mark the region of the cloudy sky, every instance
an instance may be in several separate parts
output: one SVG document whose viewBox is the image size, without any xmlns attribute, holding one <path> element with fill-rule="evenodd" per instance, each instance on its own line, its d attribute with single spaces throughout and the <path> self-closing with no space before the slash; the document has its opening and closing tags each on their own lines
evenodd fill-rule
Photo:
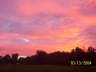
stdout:
<svg viewBox="0 0 96 72">
<path fill-rule="evenodd" d="M 30 55 L 35 54 L 37 50 L 43 50 L 47 52 L 62 51 L 69 51 L 77 46 L 81 47 L 84 49 L 85 49 L 89 46 L 94 46 L 95 48 L 96 42 L 96 1 L 94 0 L 0 0 L 0 55 L 10 54 L 14 53 L 18 53 L 21 55 Z"/>
</svg>

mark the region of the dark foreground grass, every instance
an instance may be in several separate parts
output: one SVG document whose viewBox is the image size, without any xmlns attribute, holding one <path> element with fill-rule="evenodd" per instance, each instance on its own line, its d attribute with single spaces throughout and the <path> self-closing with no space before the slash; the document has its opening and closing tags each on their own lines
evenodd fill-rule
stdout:
<svg viewBox="0 0 96 72">
<path fill-rule="evenodd" d="M 96 66 L 63 66 L 49 65 L 0 65 L 0 72 L 6 72 L 4 71 L 9 72 L 96 72 Z"/>
</svg>

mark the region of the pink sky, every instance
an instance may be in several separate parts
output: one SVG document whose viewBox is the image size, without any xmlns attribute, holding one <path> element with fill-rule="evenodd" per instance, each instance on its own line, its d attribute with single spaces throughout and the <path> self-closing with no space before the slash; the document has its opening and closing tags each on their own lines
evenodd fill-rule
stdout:
<svg viewBox="0 0 96 72">
<path fill-rule="evenodd" d="M 94 0 L 0 0 L 0 55 L 10 54 L 14 53 L 18 53 L 21 55 L 30 55 L 35 54 L 37 50 L 43 50 L 47 52 L 62 51 L 69 51 L 77 46 L 81 47 L 85 49 L 87 48 L 85 47 L 91 46 L 96 47 L 95 44 L 96 46 L 96 1 Z"/>
</svg>

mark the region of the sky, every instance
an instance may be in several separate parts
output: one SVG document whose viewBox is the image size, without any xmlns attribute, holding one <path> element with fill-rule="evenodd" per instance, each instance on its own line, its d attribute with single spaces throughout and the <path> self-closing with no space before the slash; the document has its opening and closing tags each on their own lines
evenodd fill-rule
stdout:
<svg viewBox="0 0 96 72">
<path fill-rule="evenodd" d="M 84 50 L 89 46 L 91 46 L 96 47 L 95 44 L 96 46 L 96 1 L 94 0 L 0 0 L 0 55 L 11 54 L 15 53 L 19 53 L 21 55 L 30 55 L 35 54 L 37 50 L 43 50 L 49 53 L 51 52 L 60 51 L 70 51 L 76 47 L 78 46 L 83 48 Z"/>
</svg>

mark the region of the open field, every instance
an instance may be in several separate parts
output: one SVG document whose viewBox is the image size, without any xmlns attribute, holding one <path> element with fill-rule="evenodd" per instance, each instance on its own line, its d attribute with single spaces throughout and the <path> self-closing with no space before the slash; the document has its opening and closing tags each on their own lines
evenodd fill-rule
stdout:
<svg viewBox="0 0 96 72">
<path fill-rule="evenodd" d="M 49 65 L 15 65 L 17 66 L 13 65 L 0 65 L 0 72 L 6 72 L 4 71 L 9 72 L 96 72 L 96 66 L 63 66 Z"/>
</svg>

